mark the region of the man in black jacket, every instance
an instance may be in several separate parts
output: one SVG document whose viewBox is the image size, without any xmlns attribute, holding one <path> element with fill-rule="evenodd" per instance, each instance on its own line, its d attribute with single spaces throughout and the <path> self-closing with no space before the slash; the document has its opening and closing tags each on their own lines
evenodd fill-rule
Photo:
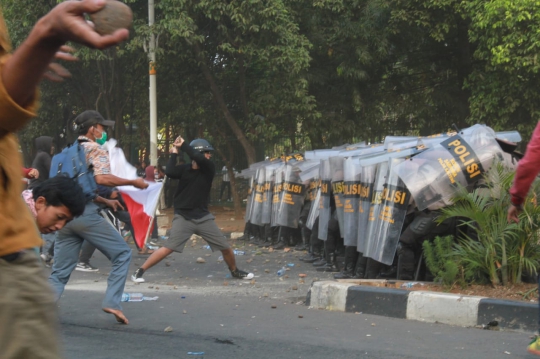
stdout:
<svg viewBox="0 0 540 359">
<path fill-rule="evenodd" d="M 233 278 L 246 279 L 252 279 L 254 275 L 241 270 L 236 267 L 234 252 L 214 221 L 215 217 L 208 210 L 209 197 L 213 179 L 216 171 L 214 163 L 210 160 L 213 148 L 205 139 L 195 139 L 188 145 L 180 135 L 174 142 L 166 169 L 166 175 L 170 178 L 179 180 L 177 189 L 174 196 L 174 217 L 169 239 L 164 246 L 153 253 L 145 262 L 131 277 L 132 281 L 139 283 L 144 282 L 143 273 L 175 251 L 181 253 L 186 243 L 194 233 L 199 235 L 208 242 L 212 250 L 220 250 Z M 188 155 L 192 161 L 188 164 L 176 165 L 179 149 Z"/>
<path fill-rule="evenodd" d="M 53 138 L 48 136 L 41 136 L 35 139 L 35 147 L 37 151 L 36 155 L 32 163 L 31 167 L 38 170 L 39 174 L 39 178 L 32 178 L 29 183 L 28 189 L 33 189 L 39 184 L 45 181 L 49 178 L 49 174 L 51 163 L 52 155 L 54 151 Z"/>
</svg>

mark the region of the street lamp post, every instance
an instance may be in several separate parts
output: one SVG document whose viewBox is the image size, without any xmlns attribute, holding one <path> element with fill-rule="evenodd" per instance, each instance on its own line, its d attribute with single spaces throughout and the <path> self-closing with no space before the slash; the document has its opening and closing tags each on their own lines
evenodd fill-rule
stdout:
<svg viewBox="0 0 540 359">
<path fill-rule="evenodd" d="M 156 47 L 156 43 L 155 34 L 152 32 L 150 36 L 149 49 L 148 58 L 149 56 L 149 78 L 150 86 L 149 90 L 150 112 L 150 163 L 153 167 L 157 165 L 157 98 L 156 91 L 157 93 L 156 74 L 156 57 L 155 53 Z M 154 0 L 148 0 L 149 25 L 151 28 L 154 24 L 155 19 L 154 10 Z"/>
</svg>

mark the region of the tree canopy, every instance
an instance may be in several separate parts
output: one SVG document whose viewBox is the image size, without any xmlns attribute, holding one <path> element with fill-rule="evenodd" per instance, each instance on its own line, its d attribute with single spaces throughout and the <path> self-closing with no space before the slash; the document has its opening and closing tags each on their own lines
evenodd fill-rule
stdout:
<svg viewBox="0 0 540 359">
<path fill-rule="evenodd" d="M 147 0 L 125 0 L 135 13 L 129 42 L 102 52 L 76 47 L 80 62 L 66 64 L 74 77 L 61 84 L 43 82 L 39 117 L 20 133 L 22 148 L 28 162 L 32 156 L 32 140 L 42 134 L 55 137 L 59 147 L 73 139 L 69 123 L 81 111 L 94 108 L 116 122 L 114 134 L 132 161 L 140 160 L 149 154 L 148 49 L 148 35 L 153 32 L 157 37 L 158 130 L 162 156 L 176 135 L 181 134 L 186 138 L 207 137 L 217 149 L 220 161 L 239 170 L 266 155 L 273 156 L 283 152 L 325 147 L 360 141 L 379 142 L 387 135 L 425 135 L 480 122 L 499 130 L 518 129 L 525 139 L 537 123 L 539 96 L 536 90 L 540 66 L 537 60 L 540 22 L 535 0 L 460 1 L 450 0 L 296 0 L 164 0 L 156 1 L 156 22 L 151 28 L 147 22 Z M 59 2 L 55 0 L 0 0 L 14 47 L 22 42 L 35 22 Z"/>
</svg>

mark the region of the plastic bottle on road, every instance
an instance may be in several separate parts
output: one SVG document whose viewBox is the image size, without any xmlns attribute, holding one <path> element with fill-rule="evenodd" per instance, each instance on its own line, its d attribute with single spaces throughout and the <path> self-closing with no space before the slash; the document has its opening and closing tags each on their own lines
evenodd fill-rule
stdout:
<svg viewBox="0 0 540 359">
<path fill-rule="evenodd" d="M 244 251 L 236 250 L 235 248 L 234 253 L 234 254 L 239 256 L 244 255 L 245 255 L 245 252 Z"/>
<path fill-rule="evenodd" d="M 142 293 L 123 293 L 122 296 L 121 301 L 124 302 L 138 302 L 143 301 L 144 297 Z"/>
<path fill-rule="evenodd" d="M 277 271 L 277 275 L 280 277 L 284 275 L 286 273 L 286 269 L 287 268 L 283 267 L 281 269 Z"/>
</svg>

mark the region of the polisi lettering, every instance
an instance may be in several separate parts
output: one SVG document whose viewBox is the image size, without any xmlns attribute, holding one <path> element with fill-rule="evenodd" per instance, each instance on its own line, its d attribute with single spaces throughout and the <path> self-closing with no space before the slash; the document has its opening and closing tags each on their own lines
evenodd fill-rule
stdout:
<svg viewBox="0 0 540 359">
<path fill-rule="evenodd" d="M 457 135 L 441 143 L 442 146 L 446 147 L 455 160 L 459 165 L 468 182 L 469 183 L 473 182 L 477 176 L 484 172 L 480 162 L 478 158 L 472 149 L 466 141 L 458 135 Z"/>
<path fill-rule="evenodd" d="M 283 187 L 285 191 L 294 193 L 299 194 L 303 192 L 304 187 L 303 185 L 287 182 L 286 181 L 283 185 Z"/>
</svg>

